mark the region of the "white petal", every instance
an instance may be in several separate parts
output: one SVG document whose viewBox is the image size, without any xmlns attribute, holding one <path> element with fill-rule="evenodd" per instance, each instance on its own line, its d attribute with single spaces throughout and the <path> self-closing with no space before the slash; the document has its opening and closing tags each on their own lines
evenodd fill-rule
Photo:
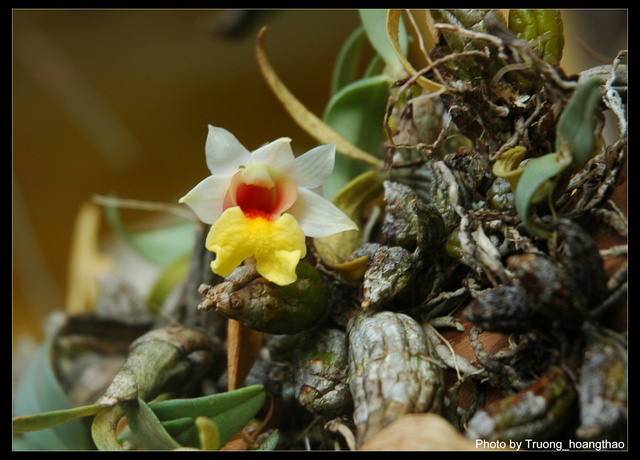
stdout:
<svg viewBox="0 0 640 460">
<path fill-rule="evenodd" d="M 207 166 L 213 175 L 222 176 L 229 176 L 236 172 L 240 165 L 246 165 L 249 161 L 250 157 L 250 153 L 237 139 L 234 135 L 225 129 L 209 125 L 209 130 L 205 145 L 206 159 Z"/>
<path fill-rule="evenodd" d="M 313 189 L 321 186 L 326 181 L 333 171 L 335 160 L 335 156 L 336 148 L 334 143 L 330 145 L 322 145 L 315 148 L 298 157 L 284 169 L 279 171 L 284 175 L 295 181 L 299 187 L 304 187 L 309 189 Z"/>
<path fill-rule="evenodd" d="M 255 150 L 251 155 L 250 164 L 256 164 L 260 163 L 269 165 L 280 173 L 280 169 L 294 160 L 294 155 L 290 145 L 292 139 L 283 137 L 278 139 Z"/>
<path fill-rule="evenodd" d="M 321 237 L 348 230 L 358 230 L 357 225 L 350 219 L 343 212 L 327 199 L 305 188 L 299 188 L 297 201 L 287 212 L 293 215 L 298 222 L 306 236 L 313 237 Z"/>
<path fill-rule="evenodd" d="M 219 218 L 223 211 L 223 199 L 230 182 L 230 177 L 210 176 L 203 180 L 178 201 L 188 205 L 195 213 L 200 220 L 208 224 L 212 224 Z"/>
</svg>

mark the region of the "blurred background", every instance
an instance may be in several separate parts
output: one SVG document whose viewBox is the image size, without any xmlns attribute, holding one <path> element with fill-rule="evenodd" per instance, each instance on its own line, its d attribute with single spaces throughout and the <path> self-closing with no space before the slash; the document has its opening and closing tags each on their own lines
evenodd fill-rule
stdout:
<svg viewBox="0 0 640 460">
<path fill-rule="evenodd" d="M 204 149 L 208 123 L 229 129 L 250 150 L 284 135 L 292 138 L 293 151 L 300 155 L 317 144 L 293 122 L 263 81 L 255 59 L 255 38 L 262 25 L 269 25 L 265 49 L 274 68 L 292 92 L 312 111 L 321 117 L 329 96 L 331 70 L 341 44 L 360 23 L 356 10 L 286 10 L 282 11 L 204 10 L 13 10 L 12 188 L 12 302 L 13 345 L 21 338 L 42 340 L 44 320 L 50 312 L 64 309 L 67 292 L 67 270 L 74 225 L 79 208 L 94 195 L 117 193 L 117 197 L 173 204 L 209 173 L 205 163 Z M 610 63 L 618 51 L 627 47 L 627 10 L 567 10 L 563 12 L 566 42 L 562 66 L 569 75 L 593 66 Z"/>
</svg>

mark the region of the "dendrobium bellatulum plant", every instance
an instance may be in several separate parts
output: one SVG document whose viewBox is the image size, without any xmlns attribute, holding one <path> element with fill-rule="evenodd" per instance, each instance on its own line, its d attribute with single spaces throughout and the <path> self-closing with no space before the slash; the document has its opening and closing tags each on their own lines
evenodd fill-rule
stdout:
<svg viewBox="0 0 640 460">
<path fill-rule="evenodd" d="M 206 144 L 206 163 L 212 174 L 197 185 L 179 201 L 188 205 L 201 221 L 212 225 L 205 244 L 207 249 L 215 253 L 217 258 L 210 264 L 214 273 L 226 277 L 246 259 L 254 257 L 258 274 L 277 285 L 286 285 L 296 281 L 296 266 L 306 254 L 305 237 L 321 237 L 344 231 L 357 229 L 357 225 L 333 204 L 318 192 L 333 170 L 335 157 L 335 145 L 321 145 L 298 157 L 294 157 L 289 138 L 280 138 L 251 152 L 242 145 L 233 134 L 222 128 L 210 126 Z"/>
</svg>

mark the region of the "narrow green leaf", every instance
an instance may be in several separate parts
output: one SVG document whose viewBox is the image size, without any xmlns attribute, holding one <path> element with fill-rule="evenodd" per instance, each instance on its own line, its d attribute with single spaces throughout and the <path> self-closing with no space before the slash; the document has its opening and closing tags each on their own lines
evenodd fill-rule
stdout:
<svg viewBox="0 0 640 460">
<path fill-rule="evenodd" d="M 107 220 L 119 236 L 128 243 L 142 256 L 156 265 L 163 267 L 173 262 L 178 258 L 192 251 L 195 243 L 195 221 L 187 221 L 169 225 L 145 231 L 135 232 L 129 230 L 123 222 L 120 216 L 119 209 L 115 206 L 105 206 Z"/>
<path fill-rule="evenodd" d="M 392 81 L 386 75 L 378 75 L 349 84 L 331 98 L 328 104 L 323 118 L 326 123 L 359 148 L 374 153 L 379 153 L 381 149 L 381 141 L 383 133 L 383 122 Z"/>
<path fill-rule="evenodd" d="M 189 265 L 191 261 L 191 254 L 186 254 L 173 262 L 168 264 L 162 271 L 150 291 L 147 298 L 147 302 L 153 314 L 158 314 L 160 308 L 171 292 L 181 283 L 185 280 L 188 274 Z"/>
<path fill-rule="evenodd" d="M 376 54 L 371 60 L 363 74 L 363 78 L 367 78 L 375 76 L 381 74 L 384 70 L 384 62 L 380 56 Z"/>
<path fill-rule="evenodd" d="M 70 410 L 72 406 L 60 385 L 55 374 L 52 363 L 53 349 L 56 333 L 50 335 L 37 351 L 33 359 L 17 385 L 12 414 L 16 417 Z M 81 420 L 72 419 L 62 424 L 37 431 L 26 431 L 21 435 L 34 449 L 43 450 L 85 450 L 94 448 L 88 431 Z M 57 418 L 60 414 L 44 416 L 45 420 L 50 417 Z M 65 413 L 64 417 L 70 415 Z"/>
<path fill-rule="evenodd" d="M 194 424 L 195 419 L 190 417 L 160 422 L 169 435 L 179 444 L 186 447 L 198 447 L 197 430 Z M 118 431 L 117 438 L 119 443 L 123 444 L 125 441 L 134 444 L 138 442 L 136 437 L 129 425 L 125 425 L 122 429 Z"/>
<path fill-rule="evenodd" d="M 13 417 L 13 434 L 18 433 L 32 431 L 37 431 L 61 425 L 76 419 L 88 416 L 95 415 L 101 408 L 101 404 L 93 404 L 69 409 L 45 412 L 36 414 Z"/>
<path fill-rule="evenodd" d="M 257 395 L 264 394 L 264 390 L 262 385 L 252 385 L 252 386 L 241 388 L 233 391 L 206 396 L 196 398 L 182 399 L 174 399 L 149 403 L 149 406 L 161 421 L 172 420 L 187 417 L 207 416 L 212 417 L 241 405 L 252 398 Z"/>
<path fill-rule="evenodd" d="M 128 406 L 126 412 L 128 423 L 132 433 L 140 444 L 140 447 L 151 450 L 172 450 L 181 447 L 169 434 L 159 421 L 157 417 L 147 404 L 142 399 L 138 399 L 138 404 Z"/>
<path fill-rule="evenodd" d="M 556 151 L 560 153 L 570 153 L 575 165 L 579 167 L 587 163 L 593 156 L 596 143 L 594 132 L 594 115 L 602 96 L 601 87 L 602 82 L 597 76 L 588 80 L 577 88 L 562 113 L 558 122 L 557 129 Z"/>
<path fill-rule="evenodd" d="M 124 450 L 118 439 L 116 433 L 118 423 L 125 414 L 125 412 L 121 405 L 117 405 L 103 408 L 95 417 L 91 426 L 91 434 L 94 442 L 97 448 L 102 451 L 115 451 Z"/>
<path fill-rule="evenodd" d="M 592 158 L 594 154 L 596 140 L 593 131 L 594 115 L 601 98 L 601 80 L 595 77 L 580 85 L 575 91 L 561 115 L 557 127 L 556 152 L 537 158 L 527 165 L 519 180 L 516 192 L 516 207 L 519 215 L 523 220 L 531 233 L 542 238 L 548 238 L 551 234 L 533 223 L 529 211 L 530 204 L 540 200 L 540 189 L 564 172 L 566 176 L 569 171 L 564 171 L 571 166 L 571 170 L 582 166 Z"/>
<path fill-rule="evenodd" d="M 379 75 L 354 82 L 348 85 L 332 97 L 327 107 L 323 118 L 324 122 L 358 148 L 376 155 L 381 155 L 383 140 L 383 127 L 384 119 L 391 81 L 386 75 Z M 327 197 L 331 198 L 350 181 L 355 177 L 370 169 L 368 165 L 348 157 L 342 158 L 337 156 L 334 172 L 326 183 L 324 188 Z"/>
<path fill-rule="evenodd" d="M 368 38 L 372 46 L 381 57 L 389 69 L 392 75 L 396 75 L 403 71 L 404 67 L 389 39 L 386 28 L 387 18 L 387 9 L 363 9 L 359 11 L 360 17 Z M 406 53 L 408 46 L 408 36 L 402 20 L 399 24 L 398 40 L 398 44 L 403 53 Z"/>
<path fill-rule="evenodd" d="M 169 434 L 173 437 L 175 437 L 194 427 L 195 418 L 191 417 L 185 417 L 177 419 L 171 420 L 161 422 L 163 426 Z"/>
<path fill-rule="evenodd" d="M 267 439 L 254 450 L 261 451 L 271 451 L 276 449 L 279 438 L 279 431 L 276 429 L 269 435 Z"/>
<path fill-rule="evenodd" d="M 217 425 L 219 431 L 220 443 L 223 447 L 232 437 L 243 429 L 259 411 L 263 406 L 266 400 L 266 394 L 262 392 L 245 401 L 243 404 L 228 410 L 211 418 L 213 422 Z"/>
<path fill-rule="evenodd" d="M 335 94 L 345 86 L 357 80 L 362 49 L 366 39 L 366 35 L 363 27 L 359 26 L 351 34 L 342 46 L 338 54 L 332 75 L 331 90 L 331 95 Z"/>
<path fill-rule="evenodd" d="M 529 212 L 531 204 L 537 194 L 539 189 L 552 180 L 566 168 L 567 164 L 559 154 L 555 153 L 551 153 L 532 160 L 525 169 L 521 176 L 515 193 L 516 197 L 516 208 L 520 217 L 524 222 L 528 230 L 535 236 L 542 238 L 549 238 L 552 234 L 534 223 Z"/>
<path fill-rule="evenodd" d="M 266 395 L 261 385 L 254 385 L 229 392 L 197 398 L 187 399 L 176 399 L 152 403 L 148 404 L 160 421 L 179 419 L 192 416 L 195 420 L 199 417 L 207 417 L 215 425 L 218 432 L 220 445 L 224 445 L 248 423 L 261 408 L 266 400 Z"/>
</svg>

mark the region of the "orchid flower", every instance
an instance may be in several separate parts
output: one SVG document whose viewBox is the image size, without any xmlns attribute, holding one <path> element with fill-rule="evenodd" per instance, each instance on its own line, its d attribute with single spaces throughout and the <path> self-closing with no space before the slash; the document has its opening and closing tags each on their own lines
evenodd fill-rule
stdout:
<svg viewBox="0 0 640 460">
<path fill-rule="evenodd" d="M 321 145 L 296 158 L 290 146 L 291 138 L 281 138 L 259 148 L 252 153 L 243 146 L 232 133 L 222 128 L 210 126 L 205 148 L 207 165 L 212 173 L 178 201 L 188 205 L 201 221 L 212 225 L 205 243 L 207 249 L 215 253 L 217 258 L 210 264 L 214 273 L 226 277 L 247 258 L 254 257 L 258 274 L 277 285 L 286 285 L 296 281 L 296 265 L 306 254 L 306 237 L 321 237 L 348 230 L 357 230 L 357 225 L 332 203 L 317 192 L 332 172 L 335 158 L 335 145 Z"/>
</svg>

